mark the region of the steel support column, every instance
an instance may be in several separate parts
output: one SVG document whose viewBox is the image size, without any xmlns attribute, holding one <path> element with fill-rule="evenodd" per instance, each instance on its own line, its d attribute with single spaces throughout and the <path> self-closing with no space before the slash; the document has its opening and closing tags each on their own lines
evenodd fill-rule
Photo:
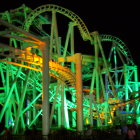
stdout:
<svg viewBox="0 0 140 140">
<path fill-rule="evenodd" d="M 50 119 L 50 113 L 49 98 L 49 79 L 50 81 L 49 76 L 49 45 L 45 43 L 40 45 L 41 47 L 43 59 L 42 74 L 43 85 L 41 86 L 43 86 L 42 99 L 42 108 L 43 112 L 41 113 L 43 113 L 42 120 L 42 133 L 43 135 L 47 135 L 49 134 L 50 126 L 49 117 Z"/>
<path fill-rule="evenodd" d="M 82 85 L 82 55 L 79 53 L 78 53 L 76 54 L 75 55 L 76 71 L 76 97 L 77 101 L 76 99 L 77 107 L 77 131 L 81 132 L 82 130 L 83 132 L 83 100 Z"/>
</svg>

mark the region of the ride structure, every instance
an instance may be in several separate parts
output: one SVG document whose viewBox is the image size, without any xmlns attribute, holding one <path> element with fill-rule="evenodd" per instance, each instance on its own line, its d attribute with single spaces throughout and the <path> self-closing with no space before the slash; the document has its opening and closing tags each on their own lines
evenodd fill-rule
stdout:
<svg viewBox="0 0 140 140">
<path fill-rule="evenodd" d="M 102 127 L 119 124 L 120 120 L 126 123 L 131 123 L 135 120 L 139 123 L 140 118 L 139 85 L 137 67 L 134 63 L 128 48 L 123 41 L 116 37 L 111 35 L 101 35 L 96 31 L 90 32 L 81 18 L 71 11 L 58 5 L 50 4 L 43 5 L 35 9 L 32 9 L 23 4 L 22 6 L 16 9 L 4 12 L 0 14 L 0 74 L 1 81 L 0 88 L 0 102 L 1 106 L 0 119 L 7 127 L 12 127 L 14 135 L 17 133 L 27 125 L 31 128 L 33 124 L 43 129 L 42 130 L 42 135 L 47 135 L 51 129 L 55 127 L 59 128 L 63 127 L 68 128 L 74 128 L 78 131 L 83 131 L 85 125 L 89 124 L 93 127 Z M 79 40 L 76 40 L 78 34 L 82 42 L 86 42 L 91 50 L 90 54 L 83 51 L 89 48 L 79 45 Z M 80 53 L 76 51 L 78 47 L 81 47 Z"/>
</svg>

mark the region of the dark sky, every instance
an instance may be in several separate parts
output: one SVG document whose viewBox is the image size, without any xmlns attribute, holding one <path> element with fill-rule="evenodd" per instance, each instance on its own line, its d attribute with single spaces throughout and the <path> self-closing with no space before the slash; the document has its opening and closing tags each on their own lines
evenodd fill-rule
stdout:
<svg viewBox="0 0 140 140">
<path fill-rule="evenodd" d="M 0 12 L 11 9 L 14 9 L 22 5 L 23 3 L 28 6 L 34 9 L 44 4 L 55 4 L 63 7 L 68 9 L 72 11 L 76 14 L 84 21 L 88 28 L 90 32 L 97 31 L 101 34 L 110 34 L 115 36 L 119 38 L 123 41 L 125 42 L 131 53 L 133 58 L 136 65 L 140 66 L 139 60 L 140 56 L 139 52 L 140 44 L 139 46 L 140 34 L 140 11 L 139 4 L 134 1 L 127 1 L 127 3 L 124 2 L 122 3 L 123 0 L 119 1 L 112 0 L 111 2 L 106 0 L 105 2 L 100 0 L 12 0 L 12 3 L 8 4 L 8 2 L 2 3 L 1 3 L 0 7 Z"/>
</svg>

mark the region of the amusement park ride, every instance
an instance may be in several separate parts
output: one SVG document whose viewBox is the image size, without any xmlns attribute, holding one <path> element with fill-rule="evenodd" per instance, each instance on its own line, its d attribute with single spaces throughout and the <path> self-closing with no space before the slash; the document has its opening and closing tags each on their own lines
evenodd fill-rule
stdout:
<svg viewBox="0 0 140 140">
<path fill-rule="evenodd" d="M 85 125 L 89 124 L 93 127 L 102 127 L 119 124 L 120 120 L 126 123 L 131 123 L 135 120 L 140 124 L 140 102 L 139 104 L 140 95 L 137 68 L 133 61 L 130 53 L 125 43 L 115 36 L 109 35 L 100 35 L 97 31 L 90 32 L 80 17 L 71 11 L 60 6 L 51 4 L 45 4 L 33 10 L 25 5 L 13 10 L 7 11 L 0 13 L 0 108 L 0 122 L 4 122 L 5 126 L 13 128 L 13 133 L 16 134 L 27 125 L 31 127 L 35 125 L 41 128 L 44 135 L 49 133 L 50 128 L 57 127 L 57 128 L 64 127 L 69 129 L 74 127 L 78 131 L 82 131 Z M 80 53 L 76 53 L 76 48 L 81 47 L 81 51 L 84 46 L 79 46 L 75 45 L 76 40 L 74 34 L 76 30 L 79 31 L 79 36 L 92 47 L 93 54 L 92 55 Z M 65 23 L 60 19 L 66 18 Z M 63 26 L 67 27 L 65 32 Z M 63 34 L 60 33 L 62 28 Z"/>
</svg>

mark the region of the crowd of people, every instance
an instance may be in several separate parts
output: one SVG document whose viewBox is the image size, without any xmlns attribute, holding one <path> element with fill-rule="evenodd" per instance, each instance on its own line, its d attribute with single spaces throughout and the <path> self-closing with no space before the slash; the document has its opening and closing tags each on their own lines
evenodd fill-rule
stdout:
<svg viewBox="0 0 140 140">
<path fill-rule="evenodd" d="M 19 140 L 17 139 L 24 140 L 37 140 L 37 137 L 35 137 L 39 134 L 38 133 L 37 129 L 35 125 L 33 125 L 31 130 L 31 128 L 29 129 L 26 125 L 26 127 L 23 132 L 23 133 L 15 135 L 12 134 L 12 130 L 10 128 L 6 127 L 5 127 L 0 136 L 0 140 Z"/>
<path fill-rule="evenodd" d="M 116 127 L 116 132 L 117 136 L 123 137 L 124 140 L 137 140 L 138 138 L 138 136 L 139 128 L 137 124 L 133 123 L 134 124 L 131 124 L 119 126 Z"/>
<path fill-rule="evenodd" d="M 107 127 L 101 129 L 93 128 L 89 125 L 87 125 L 86 129 L 82 132 L 80 133 L 73 130 L 69 130 L 64 128 L 53 130 L 52 129 L 50 133 L 47 137 L 50 139 L 48 140 L 71 140 L 69 139 L 76 140 L 139 140 L 139 135 L 140 128 L 134 123 L 126 125 L 128 124 L 121 125 L 111 126 L 107 128 Z M 32 128 L 28 129 L 30 128 L 26 127 L 23 133 L 18 137 L 21 137 L 21 140 L 39 140 L 43 139 L 43 136 L 41 134 L 41 130 L 38 130 L 34 124 L 32 127 Z M 12 136 L 10 132 L 6 127 L 5 130 L 3 134 L 1 137 L 3 136 L 3 138 L 5 137 L 10 138 L 10 140 L 17 140 L 17 138 L 16 136 Z M 8 139 L 0 139 L 3 140 L 8 140 Z"/>
<path fill-rule="evenodd" d="M 140 131 L 140 127 L 138 127 L 134 122 L 133 124 L 129 124 L 119 125 L 107 127 L 100 129 L 90 127 L 90 125 L 87 125 L 86 129 L 81 133 L 74 132 L 70 130 L 63 129 L 58 131 L 59 130 L 53 131 L 50 135 L 51 138 L 52 136 L 52 140 L 53 140 L 53 137 L 57 136 L 57 140 L 59 140 L 58 134 L 59 135 L 65 137 L 65 135 L 67 139 L 70 138 L 74 140 L 140 140 L 140 135 L 138 135 Z M 61 136 L 60 140 L 63 138 Z"/>
</svg>

